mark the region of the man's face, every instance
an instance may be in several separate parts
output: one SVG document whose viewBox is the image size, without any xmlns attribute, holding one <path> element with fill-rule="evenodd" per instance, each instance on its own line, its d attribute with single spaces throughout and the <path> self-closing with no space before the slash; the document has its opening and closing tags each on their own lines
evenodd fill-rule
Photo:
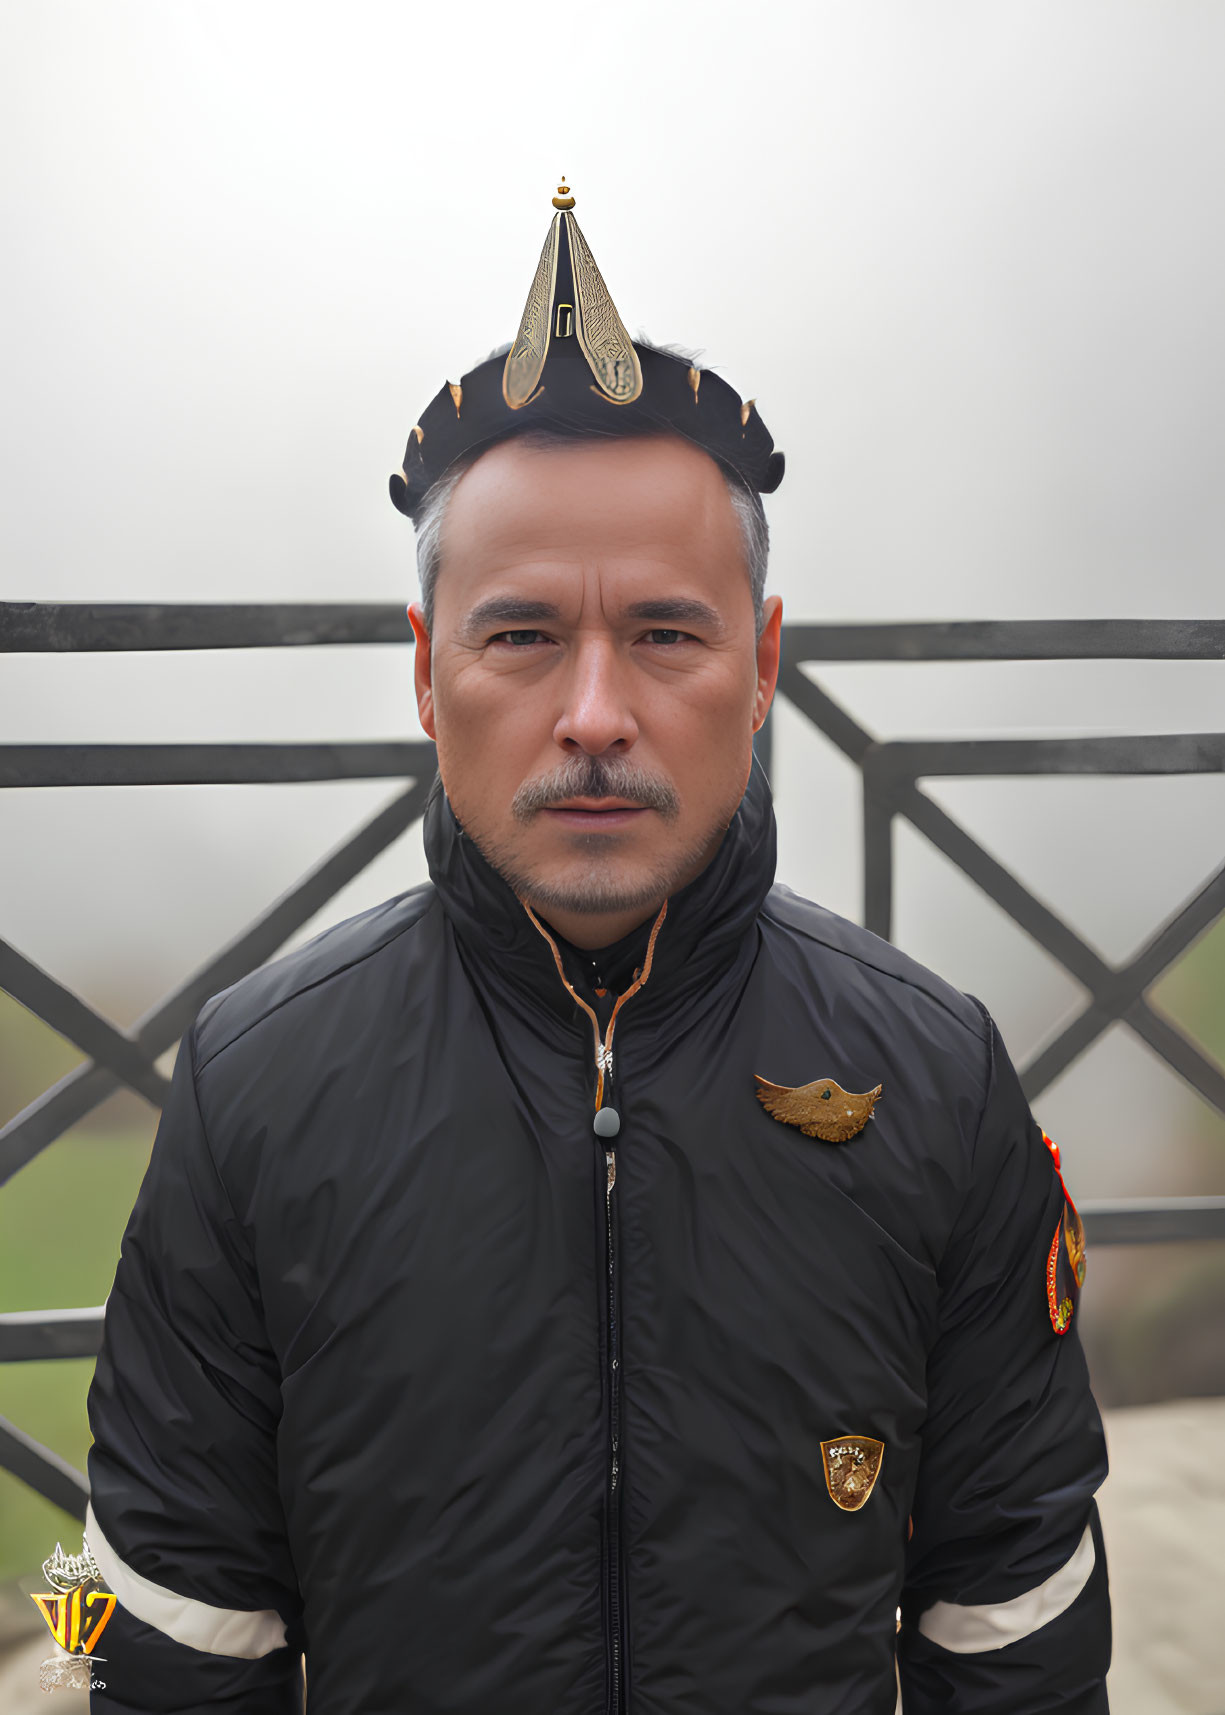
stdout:
<svg viewBox="0 0 1225 1715">
<path fill-rule="evenodd" d="M 528 902 L 577 945 L 602 946 L 628 932 L 706 867 L 740 801 L 751 769 L 751 738 L 766 716 L 777 675 L 781 602 L 770 598 L 761 640 L 757 640 L 741 527 L 715 461 L 676 436 L 530 446 L 511 439 L 478 458 L 453 491 L 445 520 L 431 636 L 416 603 L 409 610 L 417 642 L 415 676 L 421 724 L 436 743 L 443 784 L 456 816 L 488 860 Z"/>
</svg>

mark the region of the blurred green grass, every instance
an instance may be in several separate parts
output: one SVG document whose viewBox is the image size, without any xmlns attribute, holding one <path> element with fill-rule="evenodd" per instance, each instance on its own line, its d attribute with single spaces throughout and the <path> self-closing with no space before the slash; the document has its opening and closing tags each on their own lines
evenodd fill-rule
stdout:
<svg viewBox="0 0 1225 1715">
<path fill-rule="evenodd" d="M 1187 953 L 1151 989 L 1152 999 L 1162 1007 L 1218 1061 L 1225 1063 L 1225 919 L 1221 919 L 1194 943 Z"/>
<path fill-rule="evenodd" d="M 7 1311 L 97 1305 L 104 1301 L 114 1275 L 122 1233 L 148 1160 L 157 1116 L 141 1104 L 111 1102 L 95 1124 L 83 1123 L 48 1147 L 0 1189 L 0 1308 Z M 85 1406 L 93 1359 L 0 1364 L 0 1413 L 83 1471 L 90 1439 Z M 77 1064 L 80 1054 L 5 995 L 0 997 L 0 1112 L 8 1117 Z M 68 1550 L 79 1549 L 80 1526 L 7 1472 L 0 1471 L 0 1584 L 40 1576 L 41 1562 L 61 1539 Z"/>
</svg>

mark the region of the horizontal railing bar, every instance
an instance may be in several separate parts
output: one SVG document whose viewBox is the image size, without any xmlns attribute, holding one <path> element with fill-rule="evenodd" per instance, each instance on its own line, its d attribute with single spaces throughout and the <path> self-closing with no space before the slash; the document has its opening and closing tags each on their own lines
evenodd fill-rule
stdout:
<svg viewBox="0 0 1225 1715">
<path fill-rule="evenodd" d="M 317 782 L 338 779 L 403 777 L 433 765 L 433 747 L 424 741 L 385 741 L 314 743 L 0 745 L 0 787 L 36 787 Z M 1023 740 L 886 741 L 874 746 L 873 773 L 877 782 L 946 777 L 990 778 L 1068 773 L 1106 775 L 1177 775 L 1225 771 L 1225 733 L 1125 735 Z"/>
<path fill-rule="evenodd" d="M 784 624 L 786 648 L 791 661 L 816 663 L 1117 659 L 1225 659 L 1225 620 L 1116 619 L 1112 620 L 1056 620 Z"/>
<path fill-rule="evenodd" d="M 875 776 L 907 781 L 941 777 L 998 777 L 1071 773 L 1101 775 L 1157 775 L 1225 772 L 1225 733 L 1169 733 L 1023 739 L 905 740 L 877 744 L 872 761 Z"/>
<path fill-rule="evenodd" d="M 87 1478 L 52 1450 L 43 1446 L 6 1419 L 0 1416 L 0 1469 L 7 1470 L 41 1495 L 83 1523 L 89 1491 Z"/>
<path fill-rule="evenodd" d="M 331 780 L 418 777 L 435 769 L 434 745 L 423 741 L 360 741 L 332 743 L 312 743 L 0 745 L 0 787 L 53 787 L 273 783 L 303 783 Z"/>
<path fill-rule="evenodd" d="M 40 653 L 286 647 L 410 642 L 412 636 L 403 605 L 386 603 L 212 604 L 60 603 L 0 602 L 0 652 Z M 783 627 L 791 660 L 816 662 L 862 662 L 1123 659 L 1225 659 L 1225 620 L 1088 619 L 790 624 Z"/>
<path fill-rule="evenodd" d="M 1183 1197 L 1162 1199 L 1089 1201 L 1079 1206 L 1089 1242 L 1098 1245 L 1179 1242 L 1194 1240 L 1217 1240 L 1225 1238 L 1225 1197 Z"/>
<path fill-rule="evenodd" d="M 105 1305 L 91 1307 L 0 1313 L 0 1362 L 95 1357 L 100 1347 Z"/>
<path fill-rule="evenodd" d="M 21 603 L 0 603 L 0 652 L 37 653 L 223 649 L 410 642 L 412 635 L 404 605 L 373 603 L 261 604 L 199 604 Z"/>
</svg>

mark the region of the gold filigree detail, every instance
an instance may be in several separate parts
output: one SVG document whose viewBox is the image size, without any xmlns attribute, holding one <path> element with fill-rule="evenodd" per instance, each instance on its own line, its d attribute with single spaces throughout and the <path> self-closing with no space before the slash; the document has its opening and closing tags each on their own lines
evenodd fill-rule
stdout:
<svg viewBox="0 0 1225 1715">
<path fill-rule="evenodd" d="M 560 216 L 566 223 L 577 303 L 575 327 L 580 346 L 599 387 L 606 397 L 618 404 L 631 403 L 640 396 L 643 384 L 640 363 L 632 341 L 621 321 L 587 243 L 574 217 L 568 213 Z"/>
<path fill-rule="evenodd" d="M 553 207 L 560 210 L 569 210 L 575 206 L 575 199 L 570 193 L 570 188 L 565 181 L 564 173 L 562 179 L 557 188 L 558 194 L 552 198 Z"/>
<path fill-rule="evenodd" d="M 698 403 L 698 396 L 701 378 L 701 372 L 698 368 L 690 366 L 688 370 L 688 381 L 693 393 L 695 405 Z"/>
<path fill-rule="evenodd" d="M 747 424 L 755 402 L 755 399 L 750 399 L 742 403 L 740 410 L 740 418 L 743 429 Z"/>
<path fill-rule="evenodd" d="M 424 441 L 424 429 L 419 425 L 415 425 L 409 431 L 410 437 L 415 437 L 419 445 Z"/>
<path fill-rule="evenodd" d="M 1086 1271 L 1086 1247 L 1083 1223 L 1074 1207 L 1070 1203 L 1065 1211 L 1064 1226 L 1066 1246 L 1070 1264 L 1078 1287 L 1083 1287 Z"/>
<path fill-rule="evenodd" d="M 88 1692 L 91 1688 L 94 1657 L 64 1655 L 45 1659 L 39 1665 L 39 1690 L 48 1693 L 61 1688 L 73 1691 Z"/>
<path fill-rule="evenodd" d="M 456 384 L 448 382 L 447 385 L 455 406 L 457 419 L 460 417 L 463 394 L 462 384 Z"/>
<path fill-rule="evenodd" d="M 592 382 L 589 389 L 592 393 L 605 402 L 617 407 L 628 404 L 633 403 L 633 399 L 624 399 L 620 400 L 612 398 L 599 386 Z"/>
<path fill-rule="evenodd" d="M 84 1536 L 82 1551 L 80 1555 L 67 1555 L 57 1540 L 53 1554 L 42 1563 L 43 1575 L 55 1591 L 68 1594 L 79 1585 L 91 1581 L 102 1583 L 102 1575 Z"/>
<path fill-rule="evenodd" d="M 567 215 L 557 214 L 551 223 L 530 289 L 516 339 L 507 357 L 503 374 L 502 390 L 506 404 L 513 410 L 521 409 L 530 402 L 540 381 L 549 347 L 553 298 L 556 282 L 561 222 Z"/>
</svg>

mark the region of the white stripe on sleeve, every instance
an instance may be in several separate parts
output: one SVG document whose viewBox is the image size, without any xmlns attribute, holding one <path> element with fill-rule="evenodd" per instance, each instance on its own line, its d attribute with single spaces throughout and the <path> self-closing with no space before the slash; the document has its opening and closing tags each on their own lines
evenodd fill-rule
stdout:
<svg viewBox="0 0 1225 1715">
<path fill-rule="evenodd" d="M 985 1605 L 964 1605 L 948 1602 L 938 1602 L 921 1615 L 917 1626 L 920 1633 L 944 1649 L 960 1655 L 1000 1649 L 1026 1637 L 1052 1621 L 1074 1602 L 1088 1581 L 1096 1561 L 1091 1530 L 1087 1527 L 1075 1551 L 1066 1563 L 1040 1585 L 1007 1602 Z"/>
<path fill-rule="evenodd" d="M 122 1606 L 140 1620 L 179 1643 L 203 1652 L 253 1660 L 287 1644 L 285 1624 L 275 1610 L 251 1611 L 226 1609 L 185 1597 L 143 1577 L 125 1564 L 104 1536 L 90 1503 L 87 1507 L 84 1536 L 107 1585 Z"/>
</svg>

